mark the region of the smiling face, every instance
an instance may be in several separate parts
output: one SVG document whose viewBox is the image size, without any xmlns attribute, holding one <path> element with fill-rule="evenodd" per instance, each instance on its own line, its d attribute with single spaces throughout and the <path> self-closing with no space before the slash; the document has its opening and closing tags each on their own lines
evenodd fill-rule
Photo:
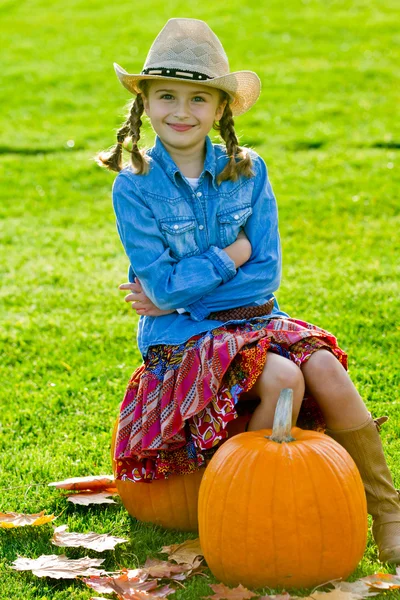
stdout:
<svg viewBox="0 0 400 600">
<path fill-rule="evenodd" d="M 221 118 L 226 104 L 226 100 L 222 100 L 220 91 L 200 84 L 189 82 L 183 82 L 172 80 L 150 80 L 143 95 L 144 110 L 150 119 L 153 128 L 168 151 L 173 155 L 174 151 L 203 151 L 205 138 L 212 128 L 213 124 Z"/>
</svg>

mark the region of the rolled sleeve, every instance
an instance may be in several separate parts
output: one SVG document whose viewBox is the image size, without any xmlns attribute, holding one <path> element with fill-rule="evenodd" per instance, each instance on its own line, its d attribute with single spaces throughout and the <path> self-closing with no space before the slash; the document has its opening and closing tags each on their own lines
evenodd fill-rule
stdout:
<svg viewBox="0 0 400 600">
<path fill-rule="evenodd" d="M 216 246 L 211 246 L 204 254 L 213 264 L 219 273 L 222 279 L 223 284 L 224 283 L 232 279 L 236 274 L 235 262 L 231 259 L 225 251 Z"/>
<path fill-rule="evenodd" d="M 190 315 L 191 319 L 195 321 L 203 321 L 211 312 L 207 305 L 201 300 L 199 300 L 194 303 L 188 306 L 186 310 Z"/>
</svg>

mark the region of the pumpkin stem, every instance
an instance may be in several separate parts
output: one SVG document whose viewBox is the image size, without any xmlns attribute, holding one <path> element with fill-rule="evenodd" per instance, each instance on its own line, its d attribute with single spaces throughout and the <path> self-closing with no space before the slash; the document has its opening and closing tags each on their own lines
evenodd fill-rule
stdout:
<svg viewBox="0 0 400 600">
<path fill-rule="evenodd" d="M 275 412 L 272 435 L 266 437 L 278 443 L 296 441 L 291 435 L 292 419 L 293 395 L 293 389 L 285 388 L 280 393 Z"/>
</svg>

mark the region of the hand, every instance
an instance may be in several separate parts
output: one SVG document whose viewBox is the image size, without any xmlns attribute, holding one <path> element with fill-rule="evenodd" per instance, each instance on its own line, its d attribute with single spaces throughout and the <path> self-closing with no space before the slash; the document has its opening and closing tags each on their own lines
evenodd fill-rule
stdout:
<svg viewBox="0 0 400 600">
<path fill-rule="evenodd" d="M 160 310 L 145 294 L 138 278 L 135 278 L 135 283 L 124 283 L 119 286 L 119 290 L 129 290 L 132 292 L 123 298 L 127 302 L 132 302 L 132 307 L 138 315 L 149 316 L 161 316 L 175 312 L 174 310 Z"/>
<path fill-rule="evenodd" d="M 250 259 L 252 252 L 252 247 L 250 242 L 245 232 L 241 229 L 239 233 L 235 242 L 223 249 L 234 262 L 236 269 L 244 264 Z"/>
</svg>

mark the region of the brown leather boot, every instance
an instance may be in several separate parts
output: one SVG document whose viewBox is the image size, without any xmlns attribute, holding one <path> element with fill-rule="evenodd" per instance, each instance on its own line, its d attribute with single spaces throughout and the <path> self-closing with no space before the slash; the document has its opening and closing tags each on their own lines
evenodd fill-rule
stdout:
<svg viewBox="0 0 400 600">
<path fill-rule="evenodd" d="M 370 415 L 368 420 L 357 428 L 345 430 L 333 430 L 327 429 L 326 433 L 346 449 L 353 459 L 360 473 L 365 488 L 368 512 L 373 518 L 372 533 L 379 550 L 379 559 L 384 562 L 400 564 L 400 492 L 395 489 L 385 458 L 379 433 L 382 423 L 388 420 L 388 417 L 383 417 L 373 420 Z"/>
</svg>

